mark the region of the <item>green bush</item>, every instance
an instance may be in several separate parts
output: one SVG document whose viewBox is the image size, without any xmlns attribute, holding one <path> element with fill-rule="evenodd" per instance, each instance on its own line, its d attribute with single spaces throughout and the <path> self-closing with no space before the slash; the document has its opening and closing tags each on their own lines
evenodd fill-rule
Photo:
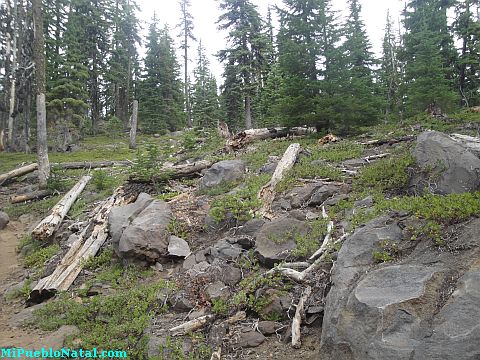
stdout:
<svg viewBox="0 0 480 360">
<path fill-rule="evenodd" d="M 146 143 L 142 149 L 138 149 L 136 158 L 134 161 L 134 165 L 131 167 L 130 172 L 131 176 L 137 180 L 142 181 L 148 182 L 152 180 L 153 176 L 158 173 L 160 167 L 158 162 L 159 150 L 157 145 L 153 143 Z"/>
</svg>

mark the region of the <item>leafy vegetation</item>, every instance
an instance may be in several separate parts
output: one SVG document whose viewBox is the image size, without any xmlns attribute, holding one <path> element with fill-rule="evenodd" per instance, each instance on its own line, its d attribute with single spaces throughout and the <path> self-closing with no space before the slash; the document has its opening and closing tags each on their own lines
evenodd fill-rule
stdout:
<svg viewBox="0 0 480 360">
<path fill-rule="evenodd" d="M 40 268 L 49 260 L 61 250 L 58 244 L 54 244 L 46 247 L 42 247 L 38 243 L 35 250 L 24 258 L 24 263 L 27 267 L 34 268 Z"/>
</svg>

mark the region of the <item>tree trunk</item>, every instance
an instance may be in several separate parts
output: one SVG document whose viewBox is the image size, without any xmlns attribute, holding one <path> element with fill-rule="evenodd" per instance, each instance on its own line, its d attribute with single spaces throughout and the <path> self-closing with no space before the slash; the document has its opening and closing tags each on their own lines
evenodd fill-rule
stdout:
<svg viewBox="0 0 480 360">
<path fill-rule="evenodd" d="M 184 79 L 185 83 L 184 88 L 185 93 L 186 109 L 187 125 L 189 129 L 193 126 L 192 121 L 190 106 L 189 88 L 188 77 L 188 48 L 187 44 L 188 40 L 188 33 L 185 25 L 184 46 L 185 44 L 184 53 L 184 72 L 185 70 Z"/>
<path fill-rule="evenodd" d="M 252 128 L 252 124 L 251 105 L 251 100 L 250 95 L 247 94 L 245 97 L 245 126 L 247 130 Z"/>
<path fill-rule="evenodd" d="M 52 194 L 53 193 L 49 190 L 38 190 L 40 191 L 35 191 L 25 194 L 19 195 L 15 195 L 11 196 L 10 201 L 13 204 L 29 201 L 34 200 L 38 200 L 46 197 Z"/>
<path fill-rule="evenodd" d="M 44 53 L 45 49 L 43 30 L 43 23 L 42 4 L 41 0 L 32 0 L 32 4 L 34 28 L 34 41 L 33 50 L 35 63 L 37 86 L 37 147 L 39 170 L 39 183 L 40 187 L 46 187 L 50 173 L 50 169 L 48 155 L 46 118 L 45 87 L 45 57 Z"/>
<path fill-rule="evenodd" d="M 52 208 L 51 214 L 39 223 L 32 232 L 32 237 L 37 240 L 42 241 L 46 240 L 51 237 L 59 226 L 70 209 L 91 178 L 92 177 L 87 175 L 82 177 L 72 189 Z"/>
<path fill-rule="evenodd" d="M 17 0 L 14 0 L 13 19 L 13 29 L 12 54 L 12 64 L 10 78 L 10 90 L 9 105 L 8 128 L 8 147 L 11 152 L 14 147 L 13 141 L 14 137 L 14 116 L 13 116 L 15 104 L 16 86 L 17 55 L 17 46 L 18 30 L 17 7 Z"/>
<path fill-rule="evenodd" d="M 38 169 L 38 164 L 36 163 L 32 163 L 34 164 L 27 165 L 22 167 L 0 175 L 0 185 L 9 180 L 15 177 L 21 176 L 29 173 L 34 171 Z"/>
<path fill-rule="evenodd" d="M 133 108 L 131 126 L 130 131 L 129 148 L 132 149 L 136 149 L 137 145 L 136 144 L 136 135 L 137 127 L 138 107 L 138 100 L 134 100 L 133 103 Z"/>
</svg>

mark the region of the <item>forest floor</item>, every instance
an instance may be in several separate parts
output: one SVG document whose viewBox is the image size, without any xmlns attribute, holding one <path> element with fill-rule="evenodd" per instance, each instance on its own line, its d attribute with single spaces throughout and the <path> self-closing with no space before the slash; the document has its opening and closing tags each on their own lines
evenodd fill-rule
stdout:
<svg viewBox="0 0 480 360">
<path fill-rule="evenodd" d="M 41 220 L 61 197 L 87 170 L 54 171 L 51 186 L 58 192 L 46 199 L 25 204 L 7 205 L 9 197 L 17 192 L 35 190 L 36 178 L 31 174 L 0 188 L 0 209 L 10 214 L 11 221 L 5 229 L 0 231 L 0 291 L 3 295 L 0 301 L 2 310 L 0 316 L 0 347 L 14 347 L 36 348 L 63 343 L 70 345 L 80 342 L 84 347 L 108 345 L 113 347 L 129 349 L 132 359 L 146 359 L 147 338 L 153 304 L 157 302 L 156 295 L 150 298 L 150 291 L 158 291 L 158 284 L 175 283 L 180 284 L 185 280 L 175 275 L 181 266 L 177 263 L 165 264 L 163 271 L 123 267 L 107 247 L 102 248 L 96 261 L 80 274 L 70 294 L 63 294 L 41 305 L 35 313 L 25 308 L 25 300 L 29 293 L 31 283 L 52 270 L 64 252 L 68 226 L 88 219 L 91 210 L 128 179 L 132 172 L 147 172 L 151 170 L 144 164 L 143 168 L 108 168 L 93 172 L 93 178 L 70 211 L 57 235 L 49 244 L 35 244 L 29 236 L 32 227 Z M 119 135 L 114 139 L 104 136 L 88 138 L 81 142 L 79 150 L 72 153 L 50 153 L 50 162 L 109 160 L 133 160 L 146 157 L 149 144 L 154 144 L 161 163 L 180 163 L 189 159 L 207 159 L 213 161 L 232 159 L 243 159 L 249 170 L 245 191 L 237 182 L 202 193 L 198 192 L 196 180 L 188 179 L 158 184 L 136 184 L 137 190 L 149 193 L 155 198 L 167 201 L 182 193 L 188 193 L 192 197 L 172 207 L 180 223 L 189 223 L 187 227 L 181 226 L 174 231 L 187 239 L 193 252 L 211 245 L 224 233 L 204 234 L 203 229 L 206 215 L 218 204 L 227 204 L 227 199 L 248 206 L 259 206 L 249 202 L 269 177 L 257 172 L 273 156 L 280 157 L 293 139 L 257 142 L 235 154 L 222 153 L 224 140 L 211 133 L 185 133 L 174 136 L 151 137 L 143 136 L 139 138 L 139 151 L 129 150 L 126 137 Z M 402 125 L 390 124 L 366 129 L 360 134 L 322 148 L 317 145 L 318 136 L 294 139 L 311 153 L 302 158 L 277 188 L 280 193 L 286 194 L 294 188 L 327 177 L 345 183 L 353 190 L 349 198 L 328 209 L 329 214 L 337 225 L 348 219 L 350 226 L 356 226 L 378 215 L 379 211 L 360 211 L 347 219 L 345 214 L 350 214 L 355 202 L 370 194 L 383 197 L 397 196 L 395 192 L 377 185 L 383 181 L 391 183 L 406 181 L 401 173 L 409 163 L 406 154 L 411 147 L 408 143 L 393 147 L 386 145 L 376 148 L 367 147 L 359 144 L 372 139 L 386 139 L 419 133 L 425 129 L 454 132 L 461 128 L 465 134 L 476 135 L 480 119 L 451 121 L 421 118 Z M 320 320 L 302 329 L 302 347 L 299 351 L 274 335 L 257 347 L 228 354 L 224 359 L 318 359 L 321 330 Z M 167 355 L 159 359 L 208 359 L 212 349 L 205 350 L 202 346 L 207 344 L 208 333 L 187 335 L 187 340 L 179 343 L 168 340 L 159 345 Z M 367 164 L 357 177 L 344 172 L 346 161 L 361 160 L 368 156 L 381 154 L 388 151 L 394 159 L 380 160 L 379 165 Z M 13 169 L 23 163 L 35 161 L 34 154 L 2 154 L 0 156 L 0 173 Z M 154 309 L 159 326 L 170 326 L 172 321 L 178 321 L 178 314 L 164 313 L 162 309 Z M 133 317 L 123 309 L 135 301 L 146 316 Z M 252 274 L 266 269 L 250 266 L 242 269 L 246 278 Z M 71 324 L 78 326 L 83 334 L 76 336 L 63 327 Z M 188 343 L 194 347 L 189 358 L 182 350 Z M 228 303 L 231 308 L 215 310 L 219 313 L 232 313 L 234 307 Z M 95 295 L 85 293 L 89 287 L 100 288 Z M 239 190 L 246 197 L 239 202 L 234 192 Z M 319 244 L 309 244 L 308 251 L 317 249 Z M 318 163 L 312 167 L 311 162 L 318 160 L 327 161 Z M 288 327 L 290 319 L 282 321 Z M 247 215 L 251 208 L 242 209 Z M 111 315 L 112 307 L 118 314 Z M 298 293 L 298 289 L 294 283 L 294 292 Z"/>
</svg>

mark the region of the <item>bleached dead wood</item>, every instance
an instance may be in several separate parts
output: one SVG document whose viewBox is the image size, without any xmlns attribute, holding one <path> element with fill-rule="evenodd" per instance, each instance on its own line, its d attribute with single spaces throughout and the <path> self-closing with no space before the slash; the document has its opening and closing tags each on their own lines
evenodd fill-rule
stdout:
<svg viewBox="0 0 480 360">
<path fill-rule="evenodd" d="M 290 128 L 290 129 L 283 127 L 278 127 L 276 128 L 271 128 L 249 129 L 236 134 L 231 138 L 226 141 L 225 148 L 230 151 L 233 150 L 237 150 L 252 142 L 256 140 L 272 139 L 285 137 L 290 136 L 303 136 L 312 133 L 316 132 L 316 128 L 298 127 Z"/>
<path fill-rule="evenodd" d="M 52 194 L 52 191 L 48 190 L 38 190 L 40 191 L 35 191 L 25 194 L 18 195 L 14 195 L 10 198 L 10 202 L 13 204 L 29 201 L 34 200 L 38 200 L 46 197 Z"/>
<path fill-rule="evenodd" d="M 319 257 L 327 248 L 328 244 L 330 243 L 332 231 L 333 231 L 334 225 L 333 221 L 329 221 L 327 227 L 327 233 L 321 246 L 309 259 L 309 261 L 313 261 Z"/>
<path fill-rule="evenodd" d="M 13 178 L 25 175 L 38 169 L 38 165 L 37 163 L 33 163 L 10 171 L 6 173 L 0 175 L 0 185 L 9 180 Z"/>
<path fill-rule="evenodd" d="M 89 175 L 84 175 L 77 183 L 51 210 L 51 214 L 39 223 L 32 232 L 32 237 L 35 239 L 40 241 L 48 239 L 60 225 L 62 221 L 79 195 L 83 190 L 91 178 Z"/>
<path fill-rule="evenodd" d="M 184 323 L 178 326 L 171 328 L 169 331 L 172 336 L 176 336 L 183 335 L 187 333 L 195 331 L 202 328 L 208 323 L 214 319 L 216 317 L 213 315 L 207 315 L 200 317 Z"/>
<path fill-rule="evenodd" d="M 95 256 L 98 251 L 104 243 L 108 236 L 108 215 L 112 207 L 127 204 L 131 199 L 124 198 L 123 189 L 119 188 L 105 201 L 94 210 L 91 219 L 78 236 L 52 274 L 40 280 L 31 292 L 27 303 L 31 304 L 38 303 L 53 296 L 57 291 L 66 291 L 71 285 L 81 271 L 84 261 L 91 257 Z"/>
<path fill-rule="evenodd" d="M 299 143 L 294 143 L 289 146 L 285 152 L 282 158 L 278 164 L 269 182 L 261 188 L 258 194 L 258 198 L 263 201 L 263 206 L 259 212 L 262 216 L 267 217 L 271 217 L 271 205 L 274 199 L 275 195 L 275 188 L 278 183 L 282 180 L 286 172 L 292 168 L 296 161 L 301 148 Z"/>
<path fill-rule="evenodd" d="M 461 143 L 461 144 L 470 149 L 476 151 L 480 151 L 480 138 L 461 134 L 451 134 L 450 137 L 454 140 Z"/>
<path fill-rule="evenodd" d="M 242 321 L 246 320 L 246 312 L 244 311 L 239 311 L 234 315 L 228 318 L 226 321 L 228 324 L 232 325 L 240 321 Z"/>
<path fill-rule="evenodd" d="M 417 137 L 414 135 L 407 135 L 409 136 L 404 136 L 396 138 L 388 139 L 382 139 L 372 140 L 360 143 L 361 145 L 368 146 L 378 146 L 386 144 L 391 145 L 402 142 L 414 140 Z"/>
<path fill-rule="evenodd" d="M 375 160 L 379 159 L 384 158 L 390 155 L 389 153 L 383 153 L 381 154 L 371 155 L 364 158 L 364 160 L 368 163 L 373 160 Z"/>
<path fill-rule="evenodd" d="M 225 122 L 221 121 L 219 121 L 217 125 L 217 130 L 219 134 L 221 137 L 226 139 L 230 138 L 231 135 L 227 124 Z"/>
<path fill-rule="evenodd" d="M 216 351 L 212 353 L 210 360 L 221 360 L 221 356 L 222 348 L 220 347 L 218 347 Z"/>
<path fill-rule="evenodd" d="M 167 167 L 162 168 L 161 172 L 166 172 L 170 173 L 169 178 L 172 179 L 177 179 L 190 177 L 199 176 L 201 171 L 208 168 L 212 166 L 213 162 L 206 160 L 200 160 L 202 161 L 195 162 L 190 164 L 178 165 Z"/>
<path fill-rule="evenodd" d="M 133 163 L 130 161 L 101 161 L 93 162 L 86 161 L 82 162 L 77 162 L 57 163 L 51 164 L 51 166 L 57 168 L 65 170 L 76 169 L 89 169 L 100 168 L 120 166 L 128 166 Z"/>
<path fill-rule="evenodd" d="M 304 290 L 300 298 L 297 307 L 296 305 L 296 310 L 295 315 L 292 322 L 292 347 L 298 349 L 301 345 L 301 326 L 302 320 L 305 316 L 304 307 L 305 303 L 312 292 L 312 288 L 308 285 Z"/>
</svg>

